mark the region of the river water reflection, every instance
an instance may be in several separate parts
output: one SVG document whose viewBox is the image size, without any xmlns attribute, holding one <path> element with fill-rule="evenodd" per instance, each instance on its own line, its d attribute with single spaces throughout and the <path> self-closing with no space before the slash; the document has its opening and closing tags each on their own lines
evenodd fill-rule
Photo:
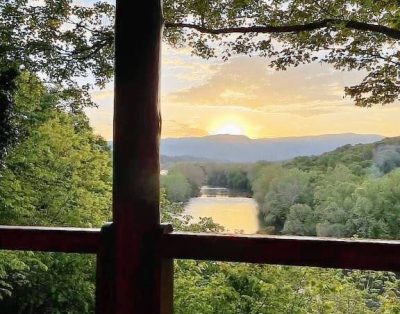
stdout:
<svg viewBox="0 0 400 314">
<path fill-rule="evenodd" d="M 201 193 L 201 197 L 192 198 L 185 207 L 185 214 L 191 215 L 196 221 L 202 217 L 209 217 L 213 219 L 213 221 L 221 225 L 229 232 L 236 232 L 241 231 L 246 234 L 255 234 L 259 229 L 258 212 L 256 202 L 251 198 L 236 196 L 232 195 L 228 189 L 212 187 L 202 187 Z"/>
</svg>

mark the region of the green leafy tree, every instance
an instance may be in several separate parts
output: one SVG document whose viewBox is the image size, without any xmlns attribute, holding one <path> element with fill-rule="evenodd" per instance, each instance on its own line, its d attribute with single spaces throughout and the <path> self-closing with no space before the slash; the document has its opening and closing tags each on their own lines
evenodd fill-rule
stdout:
<svg viewBox="0 0 400 314">
<path fill-rule="evenodd" d="M 233 190 L 247 192 L 251 190 L 250 184 L 248 179 L 247 174 L 244 170 L 236 169 L 229 169 L 227 175 L 227 187 Z"/>
<path fill-rule="evenodd" d="M 44 75 L 49 87 L 58 92 L 64 99 L 64 104 L 73 110 L 81 110 L 82 106 L 91 104 L 88 92 L 90 86 L 79 84 L 76 78 L 93 74 L 96 84 L 101 87 L 110 79 L 113 73 L 113 27 L 114 6 L 104 2 L 98 2 L 92 6 L 80 5 L 71 0 L 47 0 L 42 3 L 26 0 L 12 0 L 10 1 L 2 1 L 0 5 L 0 22 L 2 26 L 0 30 L 0 66 L 22 68 L 31 73 Z"/>
<path fill-rule="evenodd" d="M 274 227 L 277 233 L 281 232 L 283 228 L 288 214 L 292 205 L 306 203 L 310 197 L 310 176 L 308 173 L 295 169 L 285 170 L 281 176 L 274 179 L 271 183 L 270 189 L 265 197 L 264 204 L 262 209 L 265 214 L 265 220 L 266 224 Z"/>
<path fill-rule="evenodd" d="M 377 169 L 376 175 L 385 174 L 400 166 L 400 147 L 397 145 L 393 145 L 387 144 L 389 145 L 383 145 L 377 148 L 374 153 L 374 163 L 373 167 L 376 167 Z"/>
<path fill-rule="evenodd" d="M 392 293 L 399 295 L 400 282 L 397 275 L 392 272 L 381 272 L 367 271 L 351 270 L 346 272 L 346 276 L 350 282 L 354 283 L 357 287 L 359 289 L 365 293 L 365 301 L 368 307 L 374 310 L 378 313 L 385 313 L 386 302 L 392 305 L 397 304 L 397 307 L 400 303 L 398 299 L 394 302 Z"/>
<path fill-rule="evenodd" d="M 32 82 L 27 82 L 30 76 L 22 76 L 19 82 L 19 91 L 16 97 L 16 110 L 21 118 L 16 120 L 20 130 L 27 134 L 26 138 L 10 152 L 5 160 L 5 165 L 0 178 L 0 200 L 1 224 L 53 225 L 98 226 L 109 218 L 111 185 L 111 173 L 110 152 L 105 141 L 93 134 L 85 117 L 81 114 L 66 113 L 57 109 L 57 99 L 48 94 L 37 81 L 36 88 L 32 93 Z"/>
<path fill-rule="evenodd" d="M 393 102 L 399 98 L 397 75 L 399 63 L 400 11 L 397 0 L 374 1 L 345 0 L 337 1 L 325 0 L 319 1 L 309 0 L 243 1 L 239 0 L 219 1 L 168 0 L 164 2 L 166 37 L 167 41 L 176 46 L 188 44 L 192 49 L 193 53 L 206 58 L 221 56 L 224 60 L 238 54 L 256 55 L 269 58 L 271 67 L 281 71 L 289 67 L 316 61 L 331 64 L 336 68 L 342 70 L 365 70 L 365 77 L 360 83 L 345 88 L 345 94 L 353 99 L 358 106 L 368 106 Z"/>
<path fill-rule="evenodd" d="M 182 261 L 177 261 L 175 267 L 176 271 L 175 282 L 174 311 L 179 314 L 200 313 L 251 313 L 255 314 L 308 313 L 374 313 L 365 304 L 363 291 L 357 289 L 354 284 L 347 282 L 338 271 L 304 268 L 210 262 Z"/>
<path fill-rule="evenodd" d="M 168 199 L 174 202 L 185 202 L 191 197 L 192 193 L 191 185 L 185 176 L 181 172 L 177 171 L 169 171 L 167 175 L 161 177 L 160 181 L 161 187 L 165 189 Z"/>
<path fill-rule="evenodd" d="M 400 221 L 400 171 L 396 170 L 380 178 L 375 178 L 365 181 L 363 185 L 355 192 L 356 200 L 354 208 L 354 216 L 353 220 L 354 224 L 355 232 L 358 236 L 366 238 L 377 238 L 400 239 L 399 225 Z"/>
<path fill-rule="evenodd" d="M 314 210 L 310 206 L 306 204 L 296 204 L 291 206 L 288 214 L 285 221 L 284 226 L 282 233 L 287 234 L 305 236 L 316 236 L 316 219 Z"/>
<path fill-rule="evenodd" d="M 165 41 L 174 46 L 188 45 L 194 54 L 207 58 L 219 56 L 225 59 L 237 54 L 256 55 L 269 58 L 271 67 L 282 71 L 289 67 L 316 61 L 332 64 L 335 68 L 343 70 L 365 70 L 365 77 L 360 83 L 345 88 L 345 94 L 353 99 L 356 105 L 363 106 L 391 103 L 399 98 L 397 72 L 399 64 L 398 43 L 400 39 L 400 11 L 397 0 L 374 1 L 344 0 L 339 1 L 289 0 L 264 1 L 246 0 L 212 1 L 196 0 L 164 0 Z M 44 72 L 54 82 L 58 82 L 74 93 L 81 94 L 74 78 L 93 72 L 99 85 L 103 84 L 112 76 L 113 52 L 113 25 L 114 7 L 106 2 L 99 2 L 92 6 L 77 5 L 71 0 L 46 0 L 41 6 L 27 0 L 14 0 L 2 3 L 0 7 L 0 21 L 3 26 L 0 34 L 1 58 L 3 62 L 12 62 L 23 66 L 31 72 Z"/>
<path fill-rule="evenodd" d="M 3 67 L 0 71 L 0 136 L 0 165 L 1 167 L 2 161 L 11 145 L 13 144 L 16 139 L 17 135 L 17 129 L 13 122 L 14 96 L 17 88 L 15 80 L 18 75 L 18 71 L 12 67 L 5 69 Z"/>
<path fill-rule="evenodd" d="M 17 225 L 66 226 L 92 227 L 100 226 L 111 217 L 111 158 L 110 151 L 105 141 L 94 135 L 85 117 L 80 113 L 65 112 L 58 105 L 59 98 L 51 93 L 36 79 L 25 73 L 17 79 L 18 87 L 15 97 L 14 123 L 25 134 L 9 151 L 4 160 L 4 165 L 0 170 L 0 223 Z M 95 256 L 60 254 L 47 254 L 26 252 L 20 253 L 0 252 L 0 313 L 93 313 L 95 266 Z"/>
<path fill-rule="evenodd" d="M 361 183 L 360 178 L 352 174 L 351 170 L 344 165 L 340 164 L 333 169 L 330 169 L 319 181 L 315 189 L 316 215 L 318 217 L 317 228 L 317 235 L 320 236 L 346 237 L 350 237 L 354 235 L 354 230 L 352 227 L 352 218 L 355 201 L 354 192 Z"/>
<path fill-rule="evenodd" d="M 270 191 L 272 181 L 276 178 L 280 177 L 283 174 L 284 170 L 281 165 L 275 164 L 268 165 L 264 165 L 258 164 L 249 175 L 253 193 L 253 197 L 259 205 L 259 208 L 263 206 L 266 194 Z"/>
<path fill-rule="evenodd" d="M 32 87 L 24 87 L 37 90 L 37 75 L 43 78 L 49 94 L 57 94 L 58 99 L 57 106 L 75 113 L 81 113 L 84 107 L 94 105 L 89 94 L 89 88 L 94 85 L 103 88 L 113 75 L 113 61 L 114 55 L 113 48 L 114 6 L 104 2 L 99 2 L 91 6 L 79 4 L 71 0 L 51 0 L 41 1 L 19 0 L 9 0 L 0 3 L 0 114 L 0 164 L 11 145 L 28 135 L 19 128 L 18 120 L 20 116 L 15 104 L 19 74 L 25 71 L 33 76 Z M 88 80 L 81 80 L 84 76 L 89 76 Z"/>
<path fill-rule="evenodd" d="M 174 172 L 178 172 L 185 176 L 186 179 L 190 185 L 191 191 L 191 196 L 196 196 L 199 194 L 201 186 L 205 185 L 206 179 L 206 175 L 202 166 L 198 164 L 194 163 L 181 163 L 176 164 L 171 167 L 169 171 Z"/>
</svg>

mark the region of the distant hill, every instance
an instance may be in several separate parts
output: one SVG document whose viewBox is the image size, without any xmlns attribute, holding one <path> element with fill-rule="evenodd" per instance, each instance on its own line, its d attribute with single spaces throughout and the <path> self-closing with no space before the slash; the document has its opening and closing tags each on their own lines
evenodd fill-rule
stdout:
<svg viewBox="0 0 400 314">
<path fill-rule="evenodd" d="M 190 156 L 172 156 L 160 155 L 160 159 L 161 169 L 168 169 L 173 165 L 177 163 L 183 162 L 192 163 L 201 163 L 212 162 L 215 160 L 211 160 L 206 158 L 201 158 Z"/>
<path fill-rule="evenodd" d="M 297 168 L 304 171 L 310 171 L 314 170 L 323 173 L 327 172 L 329 168 L 333 169 L 339 164 L 345 165 L 355 174 L 359 175 L 368 173 L 371 176 L 381 176 L 391 171 L 396 168 L 400 167 L 400 137 L 391 137 L 368 144 L 348 145 L 342 146 L 332 151 L 324 153 L 318 156 L 299 156 L 285 163 L 286 166 Z"/>
<path fill-rule="evenodd" d="M 214 162 L 217 160 L 211 160 L 211 159 L 184 155 L 182 156 L 172 156 L 160 155 L 160 159 L 161 169 L 168 169 L 173 165 L 177 163 L 183 162 L 188 163 L 201 163 Z M 113 149 L 113 141 L 108 141 L 107 143 L 110 148 Z M 230 161 L 223 160 L 219 160 L 218 161 L 224 162 L 228 162 Z"/>
<path fill-rule="evenodd" d="M 300 156 L 308 156 L 319 155 L 333 150 L 344 145 L 367 144 L 382 140 L 384 136 L 373 134 L 358 134 L 348 133 L 344 134 L 333 134 L 314 136 L 275 138 L 251 139 L 245 136 L 231 135 L 214 135 L 202 137 L 178 138 L 167 138 L 161 140 L 160 154 L 172 157 L 181 157 L 185 160 L 192 158 L 197 159 L 203 159 L 219 161 L 241 162 L 272 161 L 282 161 L 291 159 Z"/>
</svg>

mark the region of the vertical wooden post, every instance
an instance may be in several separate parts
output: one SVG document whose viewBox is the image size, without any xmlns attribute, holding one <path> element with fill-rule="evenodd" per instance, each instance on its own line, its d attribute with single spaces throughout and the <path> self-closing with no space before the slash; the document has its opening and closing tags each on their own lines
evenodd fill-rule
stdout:
<svg viewBox="0 0 400 314">
<path fill-rule="evenodd" d="M 160 116 L 158 108 L 160 43 L 162 21 L 160 0 L 133 1 L 129 0 L 117 0 L 116 9 L 115 78 L 114 143 L 113 217 L 115 236 L 114 248 L 115 302 L 114 313 L 122 314 L 145 313 L 160 313 L 160 289 L 159 256 L 156 248 L 160 237 L 159 214 L 159 152 Z"/>
<path fill-rule="evenodd" d="M 96 285 L 96 314 L 108 314 L 113 313 L 114 309 L 114 286 L 113 288 L 114 280 L 114 261 L 113 256 L 114 252 L 113 248 L 114 238 L 113 226 L 112 223 L 108 223 L 101 228 L 100 242 L 99 249 L 97 253 Z"/>
<path fill-rule="evenodd" d="M 172 258 L 165 257 L 161 257 L 159 261 L 160 261 L 160 280 L 161 284 L 160 291 L 160 314 L 173 314 L 173 297 L 174 275 L 174 262 Z M 172 232 L 173 230 L 172 226 L 168 224 L 163 224 L 165 225 L 161 225 L 161 236 Z M 161 242 L 159 242 L 159 247 L 158 251 L 160 252 L 162 251 Z"/>
</svg>

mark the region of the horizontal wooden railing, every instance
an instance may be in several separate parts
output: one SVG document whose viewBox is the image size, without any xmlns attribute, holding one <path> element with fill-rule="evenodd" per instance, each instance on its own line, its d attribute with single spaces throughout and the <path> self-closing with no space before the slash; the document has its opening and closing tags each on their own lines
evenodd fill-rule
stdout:
<svg viewBox="0 0 400 314">
<path fill-rule="evenodd" d="M 100 240 L 100 229 L 80 228 L 46 227 L 3 226 L 0 226 L 0 249 L 5 250 L 20 250 L 35 251 L 54 252 L 77 253 L 92 253 L 96 254 L 98 251 Z"/>
<path fill-rule="evenodd" d="M 289 236 L 256 236 L 186 233 L 177 232 L 163 235 L 162 242 L 163 257 L 182 259 L 192 259 L 222 261 L 303 266 L 310 266 L 330 268 L 400 271 L 400 241 L 370 240 L 362 240 Z"/>
<path fill-rule="evenodd" d="M 168 225 L 161 225 L 156 238 L 161 269 L 160 314 L 171 314 L 173 305 L 173 259 L 188 259 L 237 262 L 337 268 L 352 269 L 375 270 L 400 271 L 400 241 L 343 239 L 304 237 L 232 235 L 176 232 Z M 96 305 L 96 314 L 119 313 L 115 301 L 113 281 L 115 268 L 114 261 L 114 229 L 112 223 L 106 225 L 100 229 L 28 227 L 0 226 L 0 249 L 7 250 L 21 250 L 55 252 L 97 254 Z"/>
<path fill-rule="evenodd" d="M 168 231 L 161 233 L 161 253 L 164 258 L 173 259 L 191 259 L 253 263 L 338 268 L 400 271 L 400 241 L 388 240 L 367 240 L 285 236 L 233 235 L 197 233 L 173 232 L 163 225 L 163 229 Z M 0 249 L 7 250 L 23 250 L 72 253 L 97 253 L 100 246 L 100 229 L 64 228 L 24 227 L 0 226 Z"/>
</svg>

